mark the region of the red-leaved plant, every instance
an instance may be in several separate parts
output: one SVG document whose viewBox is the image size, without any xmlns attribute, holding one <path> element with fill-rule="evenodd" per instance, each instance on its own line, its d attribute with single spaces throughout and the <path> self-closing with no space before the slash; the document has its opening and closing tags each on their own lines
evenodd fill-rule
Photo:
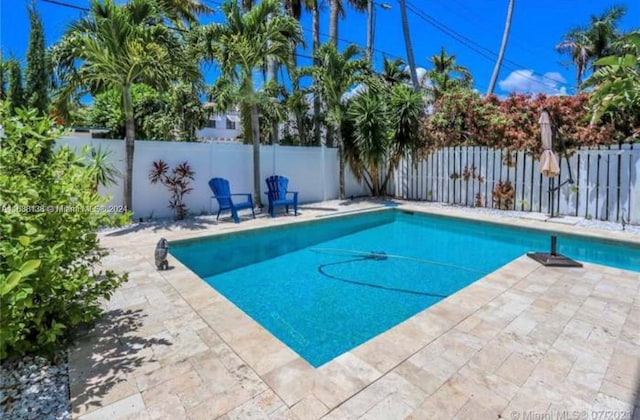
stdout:
<svg viewBox="0 0 640 420">
<path fill-rule="evenodd" d="M 162 160 L 153 162 L 153 167 L 149 174 L 149 178 L 152 184 L 159 182 L 165 186 L 171 194 L 171 198 L 169 202 L 169 207 L 175 210 L 176 220 L 183 220 L 187 213 L 187 207 L 183 200 L 184 196 L 194 189 L 189 186 L 190 180 L 194 180 L 195 173 L 186 161 L 178 165 L 170 171 L 167 163 Z"/>
</svg>

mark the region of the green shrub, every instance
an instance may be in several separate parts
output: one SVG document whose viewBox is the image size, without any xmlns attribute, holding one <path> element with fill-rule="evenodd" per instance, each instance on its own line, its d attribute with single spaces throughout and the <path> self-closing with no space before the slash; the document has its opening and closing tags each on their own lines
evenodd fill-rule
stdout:
<svg viewBox="0 0 640 420">
<path fill-rule="evenodd" d="M 55 133 L 50 119 L 38 116 L 35 111 L 16 110 L 16 116 L 9 116 L 7 105 L 1 104 L 0 111 L 4 134 L 0 140 L 0 224 L 2 231 L 0 246 L 0 359 L 30 353 L 52 353 L 71 337 L 75 326 L 93 322 L 101 315 L 100 300 L 109 297 L 122 281 L 126 281 L 126 275 L 119 276 L 112 272 L 95 271 L 94 267 L 107 253 L 99 248 L 96 231 L 101 226 L 113 223 L 114 218 L 99 208 L 107 202 L 95 192 L 96 167 L 86 166 L 86 157 L 75 155 L 69 148 L 54 150 Z"/>
</svg>

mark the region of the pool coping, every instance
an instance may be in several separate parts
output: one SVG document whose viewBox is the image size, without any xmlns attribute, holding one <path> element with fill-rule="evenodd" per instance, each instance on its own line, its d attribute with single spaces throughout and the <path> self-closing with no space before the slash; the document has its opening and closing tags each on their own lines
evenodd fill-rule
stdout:
<svg viewBox="0 0 640 420">
<path fill-rule="evenodd" d="M 177 268 L 175 274 L 188 273 L 198 285 L 189 280 L 190 296 L 196 287 L 199 295 L 214 294 L 210 299 L 220 305 L 220 310 L 198 309 L 198 313 L 208 324 L 218 332 L 224 341 L 238 353 L 288 405 L 292 406 L 308 397 L 314 397 L 320 400 L 330 411 L 360 390 L 380 378 L 447 331 L 452 329 L 481 307 L 499 296 L 520 280 L 540 267 L 536 262 L 522 256 L 477 280 L 448 297 L 319 367 L 315 368 L 229 300 L 172 256 L 169 263 Z M 587 236 L 607 241 L 640 244 L 640 239 L 610 232 L 605 233 L 594 230 L 584 230 L 588 235 L 575 234 L 575 227 L 560 225 L 549 226 L 548 222 L 525 219 L 508 219 L 497 216 L 475 215 L 452 209 L 427 209 L 416 205 L 401 204 L 394 210 L 409 211 L 537 230 L 561 232 L 573 236 Z M 172 273 L 166 279 L 178 290 L 186 290 L 183 275 L 178 278 Z M 288 225 L 313 222 L 316 218 L 295 219 L 285 218 L 277 221 Z M 348 214 L 389 211 L 388 207 L 378 206 L 348 213 Z M 344 371 L 353 371 L 354 375 L 349 381 L 344 381 Z M 402 350 L 388 351 L 397 342 L 402 342 Z M 198 239 L 213 235 L 209 233 L 182 239 Z M 331 214 L 322 218 L 344 217 L 344 214 Z M 265 229 L 253 226 L 243 230 Z M 514 274 L 512 279 L 506 278 L 505 273 Z M 599 265 L 585 263 L 592 268 Z M 266 229 L 276 228 L 270 224 Z M 626 271 L 611 268 L 615 271 Z"/>
<path fill-rule="evenodd" d="M 316 418 L 332 412 L 359 393 L 381 379 L 446 333 L 459 326 L 478 310 L 511 294 L 513 288 L 529 275 L 539 270 L 552 274 L 577 272 L 573 269 L 543 268 L 525 256 L 520 257 L 364 343 L 319 367 L 315 368 L 171 255 L 168 259 L 173 270 L 159 273 L 164 280 L 172 286 L 193 310 L 276 394 L 287 406 L 300 415 L 309 410 Z M 471 214 L 454 208 L 427 208 L 404 202 L 395 209 L 538 230 L 561 232 L 575 237 L 575 227 L 527 219 L 512 219 L 501 216 Z M 174 231 L 163 234 L 171 241 L 197 239 L 209 236 L 264 228 L 258 225 L 244 222 L 239 225 L 225 225 L 216 233 L 206 230 L 195 232 Z M 606 232 L 580 227 L 580 235 L 608 241 L 640 244 L 640 236 L 619 232 Z M 269 219 L 269 227 L 315 221 L 317 216 L 298 216 Z M 630 272 L 633 278 L 640 280 L 640 274 L 594 264 L 584 264 L 587 270 L 613 275 Z M 385 211 L 389 208 L 382 205 L 354 211 L 359 212 Z M 337 212 L 323 217 L 345 217 L 344 213 Z M 156 238 L 147 238 L 141 245 L 151 245 Z M 144 258 L 153 265 L 153 257 L 149 255 Z"/>
</svg>

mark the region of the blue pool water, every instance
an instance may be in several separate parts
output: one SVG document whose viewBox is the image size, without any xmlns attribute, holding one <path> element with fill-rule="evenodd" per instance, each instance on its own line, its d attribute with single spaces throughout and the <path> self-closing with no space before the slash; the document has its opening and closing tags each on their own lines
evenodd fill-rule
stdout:
<svg viewBox="0 0 640 420">
<path fill-rule="evenodd" d="M 549 246 L 549 233 L 393 210 L 355 215 L 173 243 L 170 250 L 174 256 L 241 309 L 314 366 L 319 366 L 394 326 L 529 251 L 547 251 Z M 558 235 L 558 252 L 576 259 L 640 272 L 640 247 L 573 236 Z"/>
</svg>

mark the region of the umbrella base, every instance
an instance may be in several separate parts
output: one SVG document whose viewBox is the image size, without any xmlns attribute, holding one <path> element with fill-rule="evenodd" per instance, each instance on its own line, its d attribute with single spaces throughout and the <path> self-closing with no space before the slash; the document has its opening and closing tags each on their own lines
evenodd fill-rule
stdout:
<svg viewBox="0 0 640 420">
<path fill-rule="evenodd" d="M 527 256 L 533 259 L 541 264 L 545 266 L 558 267 L 582 267 L 584 266 L 580 263 L 560 254 L 554 254 L 537 252 L 535 253 L 527 253 Z"/>
</svg>

